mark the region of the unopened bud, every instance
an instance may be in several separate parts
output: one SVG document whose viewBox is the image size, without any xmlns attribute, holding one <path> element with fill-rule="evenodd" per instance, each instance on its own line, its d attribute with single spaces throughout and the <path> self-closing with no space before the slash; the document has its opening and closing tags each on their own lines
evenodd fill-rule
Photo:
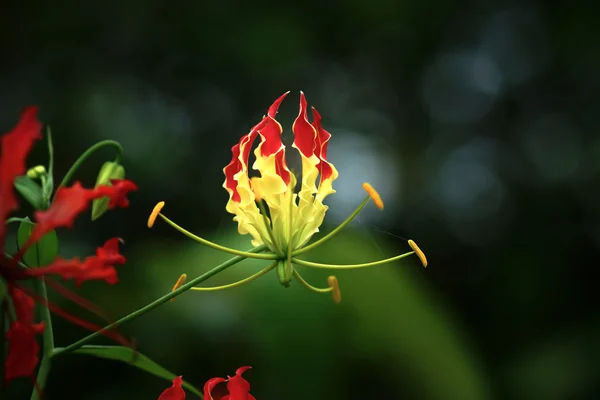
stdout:
<svg viewBox="0 0 600 400">
<path fill-rule="evenodd" d="M 43 176 L 47 174 L 45 166 L 41 165 L 39 165 L 29 169 L 26 174 L 28 178 L 34 179 L 38 179 L 42 176 Z"/>
<path fill-rule="evenodd" d="M 111 186 L 111 180 L 116 179 L 125 179 L 125 171 L 123 166 L 114 162 L 105 162 L 100 171 L 97 178 L 95 188 L 102 185 Z M 108 196 L 107 196 L 94 200 L 92 204 L 92 212 L 91 217 L 92 221 L 97 219 L 107 211 L 110 200 Z"/>
</svg>

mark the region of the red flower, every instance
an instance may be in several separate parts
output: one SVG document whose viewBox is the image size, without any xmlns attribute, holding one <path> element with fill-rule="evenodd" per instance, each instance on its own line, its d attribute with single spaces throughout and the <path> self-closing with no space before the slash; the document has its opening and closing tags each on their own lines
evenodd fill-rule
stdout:
<svg viewBox="0 0 600 400">
<path fill-rule="evenodd" d="M 125 257 L 118 252 L 119 238 L 109 239 L 102 247 L 98 248 L 95 255 L 87 257 L 82 261 L 78 258 L 68 260 L 58 257 L 49 266 L 32 269 L 21 269 L 18 264 L 27 250 L 47 233 L 59 227 L 72 227 L 75 219 L 80 213 L 86 210 L 94 199 L 109 196 L 109 208 L 128 207 L 127 193 L 138 188 L 133 182 L 126 180 L 114 180 L 111 186 L 101 186 L 94 189 L 85 189 L 77 182 L 71 187 L 62 187 L 58 189 L 54 201 L 47 211 L 37 211 L 35 215 L 36 225 L 30 237 L 23 247 L 12 257 L 5 256 L 4 252 L 0 251 L 0 278 L 5 281 L 15 310 L 16 318 L 11 322 L 7 335 L 9 347 L 5 365 L 5 379 L 8 383 L 12 378 L 32 376 L 37 365 L 39 348 L 36 337 L 44 331 L 44 323 L 35 323 L 34 316 L 35 300 L 41 301 L 38 295 L 17 286 L 19 280 L 49 275 L 58 275 L 65 279 L 74 279 L 77 285 L 86 280 L 103 280 L 110 284 L 118 282 L 115 265 L 125 263 Z M 37 120 L 37 107 L 29 107 L 22 112 L 20 120 L 13 130 L 3 136 L 0 141 L 0 250 L 2 250 L 6 234 L 5 221 L 9 214 L 18 208 L 18 201 L 13 189 L 14 178 L 26 173 L 26 158 L 35 140 L 41 139 L 42 124 Z M 43 303 L 52 311 L 69 320 L 86 328 L 96 330 L 101 328 L 77 318 L 50 304 Z M 84 307 L 94 309 L 82 299 L 56 283 L 51 285 Z M 106 332 L 107 335 L 120 340 L 114 333 Z"/>
<path fill-rule="evenodd" d="M 227 388 L 228 394 L 221 398 L 220 400 L 256 400 L 255 397 L 250 394 L 249 395 L 250 385 L 241 375 L 247 370 L 251 368 L 250 366 L 245 366 L 237 369 L 235 376 L 226 379 L 218 377 L 217 378 L 213 378 L 206 382 L 204 389 L 205 400 L 217 400 L 211 395 L 216 385 L 223 382 L 227 382 Z"/>
<path fill-rule="evenodd" d="M 204 387 L 204 400 L 256 400 L 255 397 L 250 394 L 249 395 L 250 385 L 241 375 L 247 370 L 251 368 L 250 366 L 237 368 L 236 375 L 227 379 L 219 377 L 213 378 L 207 381 Z M 182 377 L 178 376 L 173 381 L 172 387 L 165 390 L 157 400 L 186 400 L 186 395 L 182 387 Z M 227 388 L 228 394 L 222 397 L 217 398 L 213 397 L 212 393 L 217 384 L 227 382 Z"/>
<path fill-rule="evenodd" d="M 172 387 L 169 388 L 164 391 L 163 392 L 157 400 L 185 400 L 186 396 L 185 392 L 182 387 L 182 376 L 179 376 L 174 379 L 172 383 Z"/>
</svg>

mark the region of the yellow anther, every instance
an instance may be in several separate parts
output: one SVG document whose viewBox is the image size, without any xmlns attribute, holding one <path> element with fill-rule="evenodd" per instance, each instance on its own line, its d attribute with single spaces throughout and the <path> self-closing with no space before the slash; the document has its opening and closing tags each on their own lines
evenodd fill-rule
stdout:
<svg viewBox="0 0 600 400">
<path fill-rule="evenodd" d="M 328 284 L 331 289 L 333 299 L 335 303 L 339 304 L 341 301 L 341 293 L 340 291 L 338 282 L 336 277 L 334 276 L 329 276 L 328 279 Z"/>
<path fill-rule="evenodd" d="M 176 290 L 180 287 L 186 283 L 187 279 L 187 275 L 184 273 L 185 274 L 181 274 L 180 276 L 173 287 L 171 292 L 175 291 Z M 171 302 L 175 300 L 175 298 L 173 298 L 169 300 L 171 301 Z"/>
<path fill-rule="evenodd" d="M 426 257 L 423 252 L 417 245 L 413 240 L 408 240 L 408 243 L 415 253 L 418 256 L 424 267 L 427 267 L 428 263 Z"/>
<path fill-rule="evenodd" d="M 384 204 L 379 194 L 369 183 L 366 182 L 362 184 L 363 188 L 368 194 L 371 198 L 377 207 L 381 210 L 384 208 Z"/>
<path fill-rule="evenodd" d="M 262 198 L 261 183 L 260 178 L 256 177 L 252 177 L 250 180 L 250 185 L 253 192 L 255 196 L 256 201 L 261 201 L 263 197 Z"/>
<path fill-rule="evenodd" d="M 165 203 L 164 201 L 159 201 L 155 206 L 153 210 L 148 219 L 147 224 L 148 228 L 152 228 L 158 215 L 162 209 L 164 207 Z"/>
</svg>

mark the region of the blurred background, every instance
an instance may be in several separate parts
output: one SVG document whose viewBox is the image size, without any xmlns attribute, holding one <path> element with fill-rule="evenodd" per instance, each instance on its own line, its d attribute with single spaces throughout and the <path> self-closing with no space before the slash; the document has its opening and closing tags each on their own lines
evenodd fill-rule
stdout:
<svg viewBox="0 0 600 400">
<path fill-rule="evenodd" d="M 105 138 L 123 144 L 126 174 L 139 185 L 129 208 L 106 214 L 92 224 L 88 213 L 80 218 L 73 230 L 59 230 L 62 257 L 85 256 L 113 235 L 123 237 L 128 264 L 120 268 L 120 284 L 86 283 L 77 291 L 115 316 L 123 316 L 167 293 L 182 272 L 193 278 L 230 257 L 193 242 L 160 221 L 149 231 L 146 219 L 156 202 L 166 200 L 165 214 L 188 229 L 208 239 L 243 250 L 251 248 L 250 237 L 237 235 L 237 225 L 224 209 L 228 196 L 222 185 L 231 147 L 258 122 L 274 99 L 291 89 L 277 116 L 285 130 L 284 143 L 292 145 L 291 125 L 296 115 L 300 89 L 323 116 L 324 127 L 332 133 L 328 158 L 340 171 L 321 232 L 333 230 L 365 197 L 361 184 L 368 180 L 386 201 L 382 212 L 370 204 L 353 224 L 327 244 L 303 256 L 306 260 L 344 264 L 372 261 L 410 251 L 406 239 L 414 239 L 429 258 L 427 270 L 413 257 L 377 268 L 337 273 L 342 293 L 341 305 L 294 283 L 286 290 L 273 273 L 235 290 L 213 293 L 191 292 L 121 328 L 124 335 L 135 340 L 141 352 L 200 388 L 209 377 L 232 375 L 239 366 L 253 366 L 245 375 L 257 400 L 356 399 L 600 399 L 600 329 L 597 282 L 592 273 L 600 252 L 600 136 L 598 132 L 600 65 L 598 10 L 595 2 L 473 1 L 341 1 L 294 3 L 158 1 L 48 2 L 28 0 L 4 7 L 0 29 L 0 127 L 4 133 L 13 126 L 23 105 L 39 104 L 42 121 L 52 126 L 56 154 L 55 179 L 59 180 L 84 149 Z M 55 361 L 47 387 L 46 399 L 155 399 L 171 383 L 122 363 L 71 354 Z M 205 283 L 222 285 L 247 276 L 265 266 L 259 261 L 244 261 Z M 101 164 L 115 156 L 108 148 L 89 159 L 75 178 L 92 187 Z M 55 317 L 56 345 L 66 345 L 89 333 Z M 29 398 L 29 381 L 12 384 L 9 399 Z M 48 163 L 45 144 L 39 143 L 29 159 L 30 166 Z M 327 271 L 303 271 L 305 279 L 325 288 Z M 95 318 L 55 295 L 50 299 L 79 316 Z M 290 167 L 300 168 L 294 149 L 287 154 Z M 32 211 L 24 206 L 18 216 Z"/>
</svg>

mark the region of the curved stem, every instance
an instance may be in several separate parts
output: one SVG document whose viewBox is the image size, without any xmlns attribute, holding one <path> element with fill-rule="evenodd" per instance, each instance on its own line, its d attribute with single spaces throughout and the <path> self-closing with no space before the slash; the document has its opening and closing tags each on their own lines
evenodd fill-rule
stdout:
<svg viewBox="0 0 600 400">
<path fill-rule="evenodd" d="M 281 258 L 274 254 L 255 254 L 247 252 L 237 250 L 222 246 L 215 243 L 202 238 L 192 233 L 181 227 L 165 216 L 161 213 L 157 214 L 166 222 L 178 231 L 191 239 L 218 250 L 235 255 L 251 258 L 267 260 L 275 260 Z"/>
<path fill-rule="evenodd" d="M 368 203 L 371 198 L 372 197 L 368 196 L 363 201 L 346 220 L 344 220 L 341 224 L 328 234 L 315 242 L 309 245 L 294 251 L 291 255 L 296 256 L 308 251 L 322 244 L 326 241 L 330 239 L 338 233 L 354 219 L 362 210 Z"/>
<path fill-rule="evenodd" d="M 340 265 L 328 264 L 317 263 L 300 260 L 292 257 L 292 263 L 307 267 L 326 269 L 355 269 L 380 265 L 392 262 L 409 256 L 416 253 L 413 251 L 407 253 L 390 258 L 369 263 L 355 264 Z"/>
<path fill-rule="evenodd" d="M 8 218 L 5 222 L 6 225 L 17 222 L 22 223 L 27 223 L 31 225 L 35 225 L 35 223 L 25 218 L 17 217 L 10 217 L 12 218 Z"/>
<path fill-rule="evenodd" d="M 189 290 L 195 291 L 217 291 L 224 290 L 240 286 L 246 283 L 254 280 L 264 275 L 276 267 L 278 261 L 276 261 L 267 267 L 248 277 L 236 282 L 230 284 L 214 287 L 194 287 Z"/>
<path fill-rule="evenodd" d="M 317 288 L 311 285 L 302 278 L 298 272 L 294 269 L 293 274 L 293 275 L 303 286 L 312 291 L 319 293 L 327 293 L 332 291 L 333 290 L 331 287 L 325 288 Z"/>
<path fill-rule="evenodd" d="M 67 172 L 59 185 L 57 189 L 68 184 L 74 175 L 81 166 L 86 160 L 90 156 L 95 152 L 100 149 L 104 147 L 113 147 L 117 152 L 114 162 L 116 163 L 120 163 L 123 151 L 122 146 L 117 142 L 113 140 L 103 140 L 93 145 L 89 148 L 75 161 L 71 167 Z M 56 191 L 54 196 L 56 196 Z"/>
<path fill-rule="evenodd" d="M 177 289 L 165 295 L 134 312 L 120 319 L 98 331 L 93 333 L 66 347 L 54 350 L 53 357 L 75 351 L 92 340 L 106 332 L 120 325 L 130 321 L 151 311 L 195 286 L 222 271 L 248 258 L 244 256 L 236 256 L 205 273 L 188 282 Z M 250 249 L 248 253 L 257 253 L 262 251 L 267 247 L 264 245 Z"/>
</svg>

